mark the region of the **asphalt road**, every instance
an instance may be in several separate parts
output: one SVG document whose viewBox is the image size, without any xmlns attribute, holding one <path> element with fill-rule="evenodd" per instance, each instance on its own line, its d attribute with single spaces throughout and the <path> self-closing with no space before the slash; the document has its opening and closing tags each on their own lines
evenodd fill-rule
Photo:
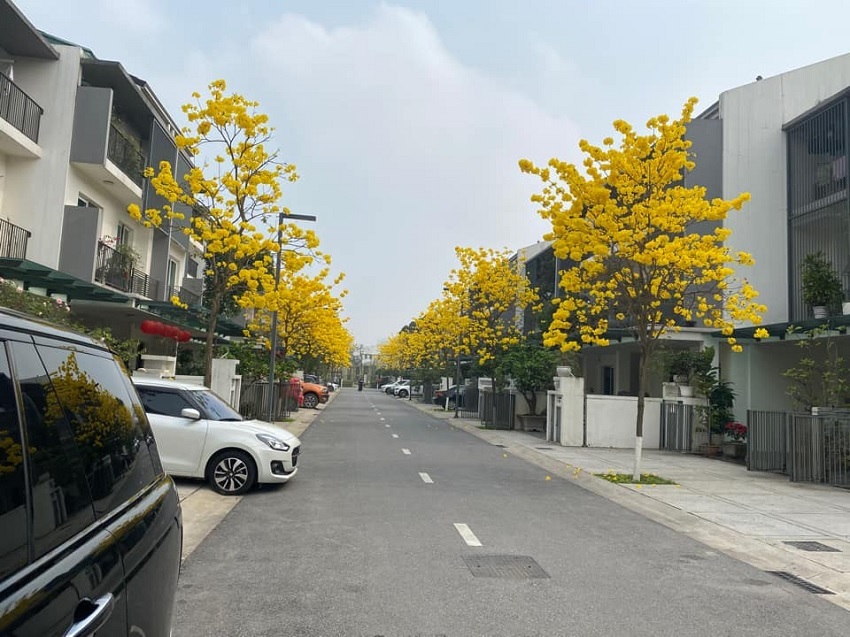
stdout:
<svg viewBox="0 0 850 637">
<path fill-rule="evenodd" d="M 814 595 L 719 553 L 659 525 L 530 464 L 376 390 L 344 390 L 304 434 L 300 473 L 290 484 L 249 493 L 184 563 L 179 586 L 174 637 L 255 636 L 459 637 L 464 636 L 732 636 L 847 635 L 850 614 Z"/>
</svg>

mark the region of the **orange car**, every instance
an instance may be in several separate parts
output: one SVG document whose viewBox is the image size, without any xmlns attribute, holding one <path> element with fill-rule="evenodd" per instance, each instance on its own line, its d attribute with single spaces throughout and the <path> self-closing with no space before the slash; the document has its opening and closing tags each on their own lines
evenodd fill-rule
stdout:
<svg viewBox="0 0 850 637">
<path fill-rule="evenodd" d="M 299 405 L 308 408 L 316 408 L 320 403 L 323 404 L 328 401 L 329 389 L 325 386 L 310 382 L 302 381 L 302 399 Z"/>
</svg>

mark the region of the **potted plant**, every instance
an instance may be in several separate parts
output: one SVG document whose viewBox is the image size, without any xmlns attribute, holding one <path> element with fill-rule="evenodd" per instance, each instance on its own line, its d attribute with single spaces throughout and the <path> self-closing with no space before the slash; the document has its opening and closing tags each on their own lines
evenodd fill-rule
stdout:
<svg viewBox="0 0 850 637">
<path fill-rule="evenodd" d="M 747 426 L 739 422 L 732 421 L 725 423 L 724 432 L 728 440 L 722 444 L 723 455 L 739 459 L 746 456 Z"/>
<path fill-rule="evenodd" d="M 831 310 L 838 306 L 842 302 L 843 292 L 841 281 L 837 273 L 830 262 L 823 253 L 819 251 L 806 256 L 802 265 L 801 274 L 803 300 L 812 307 L 814 318 L 819 319 L 826 318 Z"/>
</svg>

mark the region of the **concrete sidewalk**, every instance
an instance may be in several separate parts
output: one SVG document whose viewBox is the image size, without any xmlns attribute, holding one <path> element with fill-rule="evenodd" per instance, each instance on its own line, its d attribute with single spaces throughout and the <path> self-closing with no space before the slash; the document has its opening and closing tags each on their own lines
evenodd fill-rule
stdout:
<svg viewBox="0 0 850 637">
<path fill-rule="evenodd" d="M 182 559 L 186 559 L 208 535 L 241 500 L 243 496 L 224 496 L 216 493 L 205 481 L 175 478 L 182 511 L 184 531 Z M 274 424 L 283 428 L 300 437 L 313 421 L 320 416 L 325 407 L 333 401 L 338 394 L 338 391 L 330 393 L 328 403 L 321 405 L 316 409 L 300 409 L 292 414 L 292 422 L 279 421 Z"/>
<path fill-rule="evenodd" d="M 505 449 L 505 453 L 522 458 L 544 469 L 541 480 L 557 475 L 728 555 L 766 571 L 785 571 L 832 592 L 823 598 L 850 610 L 850 492 L 838 488 L 806 483 L 791 483 L 788 477 L 764 472 L 750 472 L 742 465 L 688 454 L 644 450 L 641 472 L 655 474 L 675 481 L 677 485 L 640 486 L 614 484 L 593 475 L 611 470 L 623 473 L 632 473 L 634 450 L 563 447 L 526 432 L 481 429 L 479 420 L 459 418 L 434 406 L 413 401 L 408 404 L 435 417 L 448 420 L 455 427 Z M 809 546 L 820 551 L 803 550 L 787 542 L 815 542 L 825 546 Z"/>
</svg>

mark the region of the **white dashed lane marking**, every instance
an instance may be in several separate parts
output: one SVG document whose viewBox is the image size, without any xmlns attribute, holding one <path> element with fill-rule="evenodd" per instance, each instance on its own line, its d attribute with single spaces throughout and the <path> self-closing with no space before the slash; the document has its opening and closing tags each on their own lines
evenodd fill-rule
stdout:
<svg viewBox="0 0 850 637">
<path fill-rule="evenodd" d="M 400 436 L 397 434 L 392 434 L 392 437 L 397 439 Z"/>
<path fill-rule="evenodd" d="M 483 546 L 476 536 L 471 530 L 468 525 L 461 523 L 455 523 L 454 526 L 468 546 L 476 546 L 478 547 Z"/>
<path fill-rule="evenodd" d="M 424 483 L 430 484 L 434 484 L 432 479 L 429 475 L 428 473 L 420 472 L 419 475 Z"/>
<path fill-rule="evenodd" d="M 411 455 L 411 453 L 409 449 L 403 448 L 402 451 L 403 454 L 407 455 Z"/>
</svg>

